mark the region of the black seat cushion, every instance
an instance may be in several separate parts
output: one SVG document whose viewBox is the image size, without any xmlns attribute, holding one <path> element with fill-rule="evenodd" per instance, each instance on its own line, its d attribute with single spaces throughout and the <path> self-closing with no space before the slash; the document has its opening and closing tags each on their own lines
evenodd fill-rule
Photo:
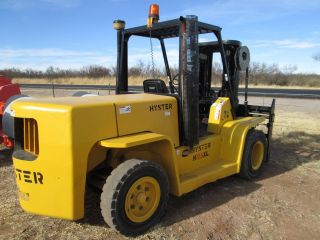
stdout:
<svg viewBox="0 0 320 240">
<path fill-rule="evenodd" d="M 146 79 L 148 80 L 144 80 L 143 85 L 145 94 L 146 93 L 169 93 L 168 89 L 164 81 L 160 79 Z"/>
</svg>

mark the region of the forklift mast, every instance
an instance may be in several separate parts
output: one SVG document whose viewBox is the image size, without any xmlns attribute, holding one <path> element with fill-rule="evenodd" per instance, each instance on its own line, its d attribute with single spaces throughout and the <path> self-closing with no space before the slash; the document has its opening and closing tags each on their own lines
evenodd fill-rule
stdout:
<svg viewBox="0 0 320 240">
<path fill-rule="evenodd" d="M 182 113 L 182 122 L 183 126 L 182 131 L 182 143 L 190 147 L 191 148 L 199 143 L 199 73 L 199 59 L 198 36 L 198 20 L 196 16 L 187 16 L 181 23 L 180 34 L 179 73 L 181 81 L 179 85 L 180 101 L 180 109 Z"/>
<path fill-rule="evenodd" d="M 249 56 L 249 52 L 246 47 L 242 47 L 240 41 L 232 40 L 226 40 L 228 41 L 223 41 L 223 43 L 229 76 L 227 80 L 222 75 L 221 88 L 218 93 L 213 93 L 211 88 L 212 80 L 212 76 L 213 54 L 220 54 L 220 46 L 218 41 L 210 42 L 205 42 L 199 43 L 200 74 L 199 83 L 200 104 L 205 104 L 210 99 L 218 97 L 228 97 L 231 99 L 232 107 L 234 111 L 234 115 L 237 116 L 237 111 L 239 103 L 238 94 L 238 90 L 240 78 L 240 72 L 248 67 L 249 62 L 249 58 L 247 57 L 245 65 L 241 69 L 238 63 L 239 62 L 243 63 L 244 60 L 242 59 L 237 60 L 239 51 L 242 49 L 246 50 L 246 55 Z M 203 108 L 203 114 L 207 114 L 209 110 L 208 106 Z"/>
</svg>

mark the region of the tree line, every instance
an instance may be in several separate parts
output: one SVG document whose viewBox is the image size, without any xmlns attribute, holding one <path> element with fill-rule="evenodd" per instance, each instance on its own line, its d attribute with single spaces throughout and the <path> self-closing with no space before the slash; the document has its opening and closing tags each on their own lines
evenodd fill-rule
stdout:
<svg viewBox="0 0 320 240">
<path fill-rule="evenodd" d="M 320 87 L 320 75 L 316 74 L 309 74 L 295 73 L 296 67 L 292 66 L 281 68 L 276 64 L 269 65 L 264 63 L 259 63 L 253 62 L 250 67 L 250 74 L 249 83 L 255 85 L 274 85 L 287 86 L 291 85 L 298 86 L 303 86 Z M 24 69 L 24 70 L 16 68 L 0 69 L 0 75 L 4 75 L 13 78 L 39 79 L 76 78 L 115 78 L 116 72 L 116 67 L 108 67 L 96 65 L 91 65 L 78 69 L 62 69 L 55 67 L 50 67 L 45 70 Z M 157 67 L 154 69 L 149 65 L 139 61 L 137 64 L 129 68 L 128 71 L 129 76 L 146 78 L 150 78 L 154 77 L 166 79 L 165 69 Z M 213 83 L 219 85 L 221 80 L 222 71 L 221 64 L 214 62 L 212 70 Z M 178 73 L 178 67 L 171 67 L 171 72 L 172 76 Z M 244 81 L 244 74 L 242 74 L 242 81 Z"/>
</svg>

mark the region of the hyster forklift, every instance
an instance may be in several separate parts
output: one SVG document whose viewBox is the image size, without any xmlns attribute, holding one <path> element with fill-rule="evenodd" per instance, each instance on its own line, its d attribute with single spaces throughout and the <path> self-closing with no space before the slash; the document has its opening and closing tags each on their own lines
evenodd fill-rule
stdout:
<svg viewBox="0 0 320 240">
<path fill-rule="evenodd" d="M 238 102 L 238 88 L 241 71 L 245 71 L 248 82 L 249 50 L 238 41 L 222 41 L 220 27 L 198 21 L 197 16 L 188 16 L 169 21 L 157 22 L 158 16 L 156 12 L 149 15 L 148 25 L 126 29 L 124 21 L 118 20 L 114 22 L 114 27 L 117 31 L 117 65 L 116 94 L 105 96 L 70 97 L 32 99 L 19 101 L 13 104 L 11 114 L 14 118 L 14 136 L 15 140 L 13 157 L 20 202 L 23 209 L 28 212 L 64 219 L 77 220 L 84 217 L 84 204 L 86 184 L 92 179 L 103 179 L 101 198 L 101 212 L 106 223 L 112 228 L 126 235 L 136 235 L 145 231 L 158 222 L 165 211 L 169 195 L 180 196 L 188 193 L 206 184 L 231 175 L 238 174 L 247 179 L 253 179 L 259 175 L 264 164 L 269 158 L 269 150 L 274 114 L 274 100 L 270 107 L 249 105 L 246 97 L 243 105 Z M 130 92 L 128 88 L 128 42 L 133 35 L 160 41 L 168 80 L 168 87 L 162 79 L 146 79 L 143 84 L 144 93 Z M 179 38 L 179 73 L 175 76 L 171 75 L 165 48 L 165 39 Z M 211 87 L 212 57 L 215 52 L 221 56 L 223 70 L 221 89 L 215 92 Z M 215 41 L 199 44 L 198 35 L 210 33 Z"/>
</svg>

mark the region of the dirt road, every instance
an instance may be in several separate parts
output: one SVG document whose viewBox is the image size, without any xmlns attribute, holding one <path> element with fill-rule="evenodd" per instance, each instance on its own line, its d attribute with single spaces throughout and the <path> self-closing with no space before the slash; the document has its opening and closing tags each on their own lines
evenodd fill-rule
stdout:
<svg viewBox="0 0 320 240">
<path fill-rule="evenodd" d="M 195 191 L 180 198 L 171 197 L 166 215 L 159 224 L 137 239 L 209 239 L 213 240 L 228 239 L 283 239 L 298 240 L 319 239 L 320 231 L 320 101 L 316 100 L 279 99 L 277 103 L 276 119 L 271 161 L 266 165 L 262 176 L 254 182 L 249 182 L 234 176 L 207 185 Z M 8 150 L 0 154 L 0 239 L 124 239 L 121 235 L 106 227 L 99 210 L 99 195 L 88 188 L 86 196 L 86 214 L 83 220 L 75 222 L 38 216 L 26 213 L 22 211 L 17 201 L 15 179 Z M 263 99 L 253 98 L 250 103 L 268 104 L 271 100 L 267 98 Z"/>
</svg>

